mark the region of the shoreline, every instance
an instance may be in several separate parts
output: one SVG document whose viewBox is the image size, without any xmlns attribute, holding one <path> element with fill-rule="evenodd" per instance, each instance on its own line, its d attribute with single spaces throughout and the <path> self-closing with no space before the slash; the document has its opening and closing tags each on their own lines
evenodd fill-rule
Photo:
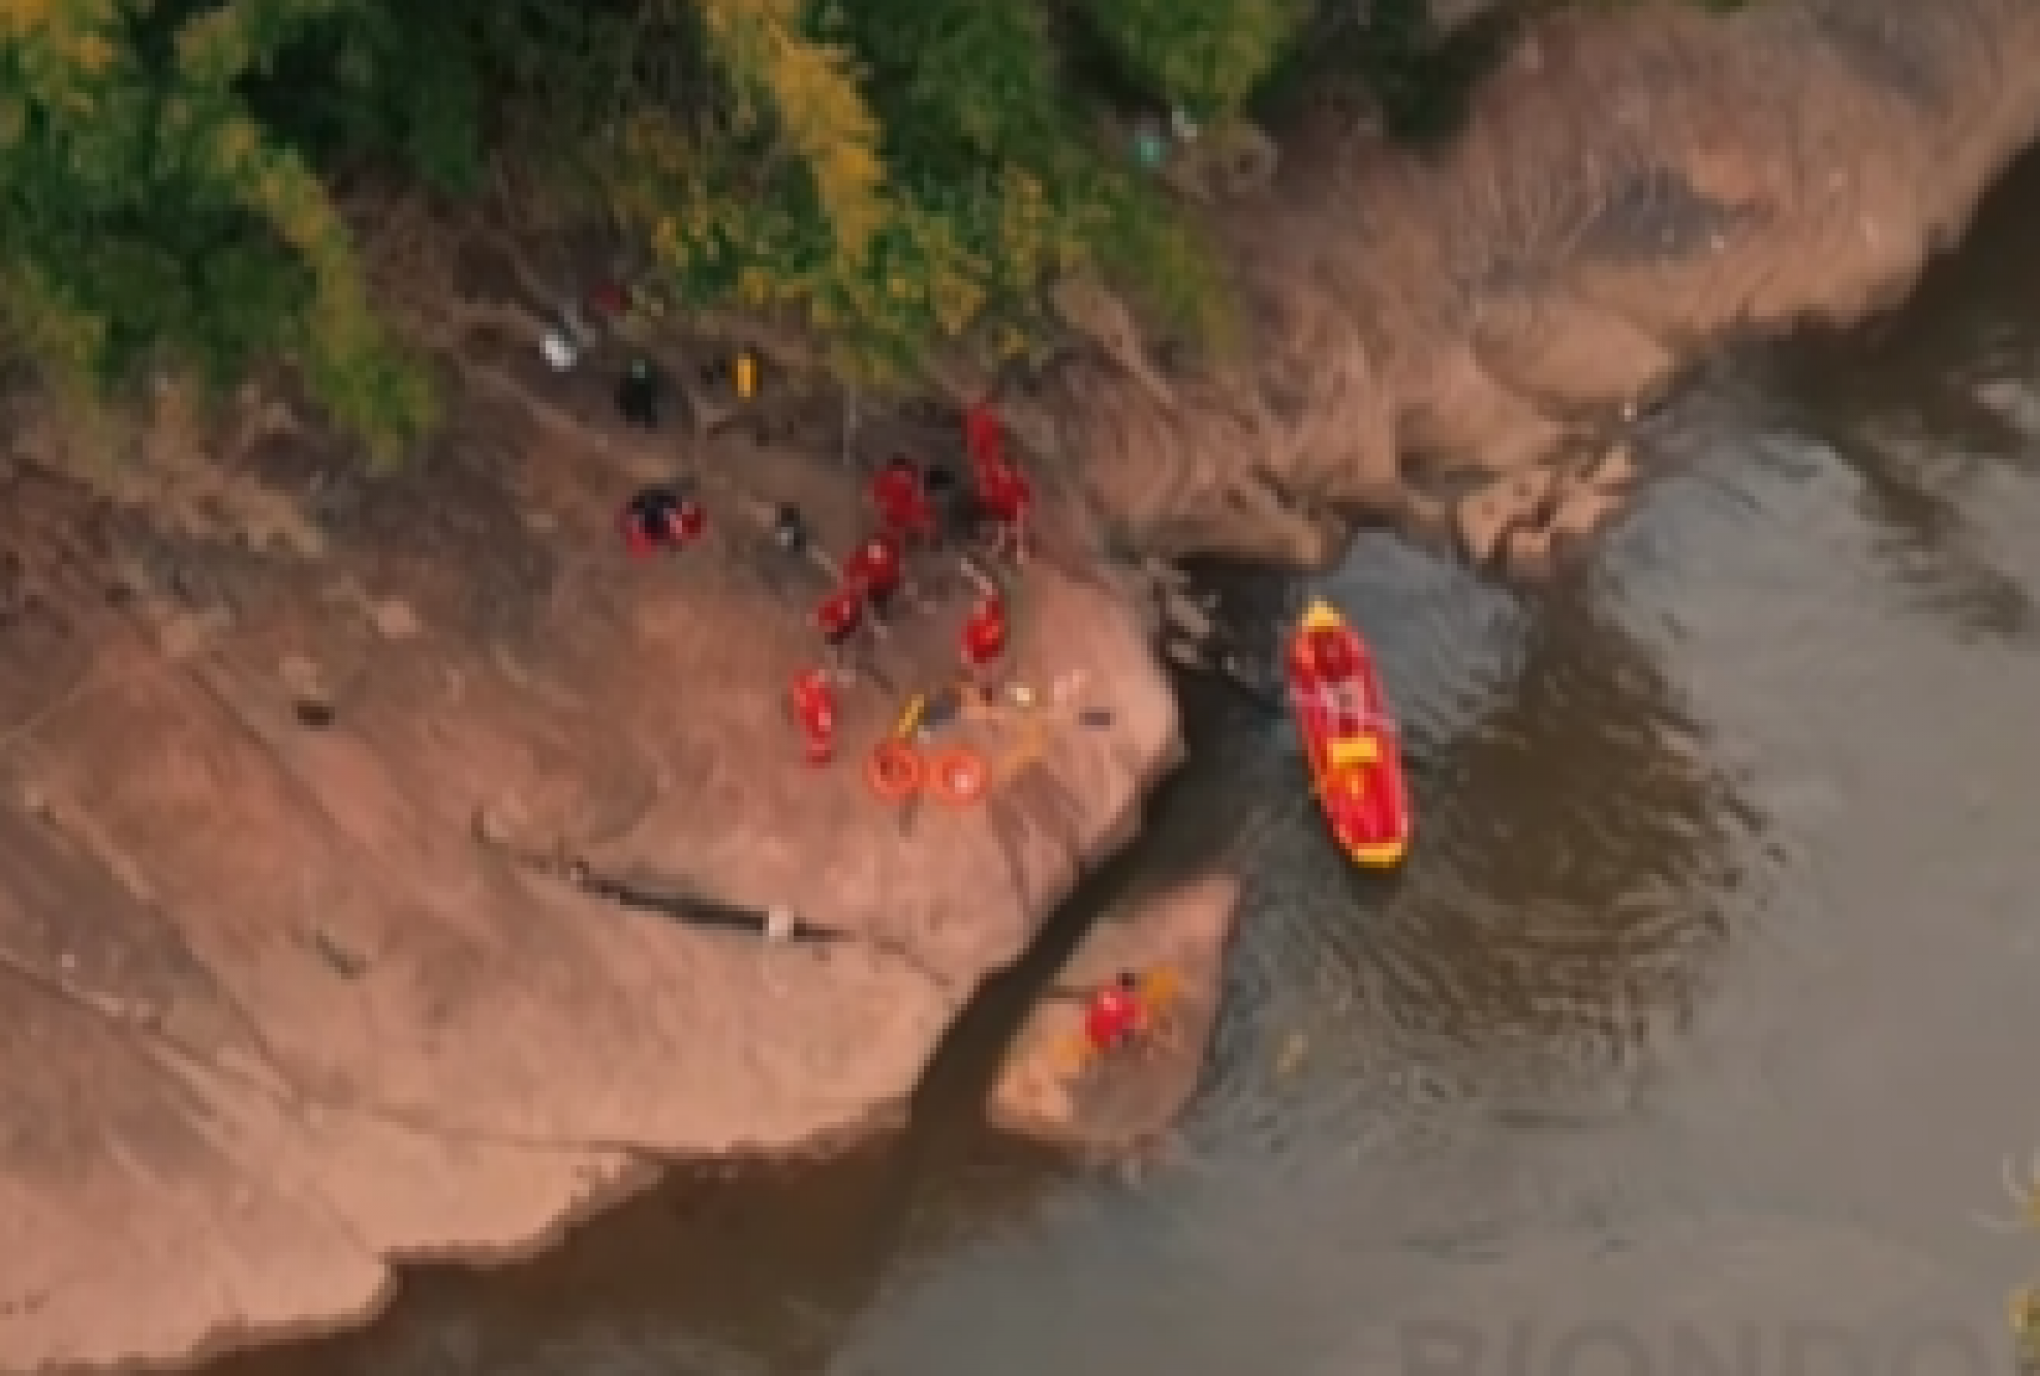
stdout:
<svg viewBox="0 0 2040 1376">
<path fill-rule="evenodd" d="M 1834 85 L 1875 65 L 1832 62 L 1718 133 L 1685 120 L 1745 94 L 1791 42 L 1843 43 L 1834 4 L 1780 2 L 1770 18 L 1707 22 L 1657 13 L 1573 22 L 1485 96 L 1464 144 L 1434 169 L 1374 147 L 1350 153 L 1374 220 L 1351 223 L 1324 177 L 1248 271 L 1269 338 L 1303 340 L 1228 376 L 1172 380 L 1168 401 L 1107 365 L 1063 371 L 1041 410 L 1081 500 L 1060 513 L 1075 569 L 1046 572 L 1049 617 L 1098 677 L 1131 695 L 1109 740 L 1070 743 L 1029 794 L 1011 841 L 957 821 L 942 859 L 874 822 L 843 823 L 842 795 L 752 758 L 783 738 L 771 708 L 800 634 L 778 595 L 704 569 L 613 576 L 592 559 L 620 486 L 671 461 L 667 447 L 579 419 L 603 406 L 584 377 L 541 411 L 509 405 L 489 377 L 550 399 L 558 387 L 493 363 L 468 396 L 473 454 L 359 497 L 338 557 L 193 555 L 39 477 L 22 499 L 55 533 L 42 565 L 67 578 L 93 565 L 64 532 L 110 529 L 135 565 L 169 559 L 111 614 L 97 581 L 50 591 L 68 635 L 26 642 L 0 677 L 11 719 L 48 729 L 14 753 L 5 844 L 30 895 L 0 904 L 8 979 L 46 1001 L 14 1039 L 96 1045 L 73 1064 L 13 1067 L 28 1115 L 129 1114 L 134 1140 L 66 1120 L 105 1150 L 141 1150 L 168 1179 L 219 1179 L 180 1197 L 112 1194 L 113 1218 L 159 1208 L 123 1263 L 93 1270 L 92 1209 L 55 1202 L 38 1141 L 1 1156 L 0 1212 L 30 1220 L 0 1277 L 0 1351 L 30 1370 L 56 1360 L 181 1368 L 231 1350 L 355 1326 L 388 1304 L 398 1266 L 526 1257 L 678 1163 L 801 1159 L 869 1139 L 906 1105 L 986 980 L 1028 955 L 1080 879 L 1125 842 L 1180 749 L 1176 707 L 1129 594 L 1097 548 L 1098 527 L 1135 532 L 1161 555 L 1212 551 L 1296 563 L 1323 556 L 1356 510 L 1528 571 L 1574 534 L 1565 493 L 1608 496 L 1620 485 L 1546 464 L 1571 432 L 1553 416 L 1622 402 L 1735 323 L 1779 329 L 1808 312 L 1862 313 L 1910 281 L 2040 124 L 2040 91 L 1981 77 L 1937 107 Z M 1484 234 L 1487 266 L 1535 245 L 1511 206 L 1520 187 L 1586 156 L 1566 142 L 1602 89 L 1580 84 L 1624 53 L 1662 59 L 1713 96 L 1666 94 L 1629 139 L 1718 187 L 1741 187 L 1751 243 L 1691 257 L 1647 248 L 1631 267 L 1576 250 L 1509 313 L 1449 255 Z M 541 888 L 451 841 L 486 805 L 532 838 L 577 836 L 605 870 L 664 871 L 680 854 L 703 889 L 738 904 L 821 881 L 831 924 L 915 950 L 919 971 L 867 949 L 827 962 L 683 938 Z M 1797 189 L 1737 142 L 1793 119 L 1801 141 L 1857 120 L 1845 152 L 1895 169 L 1847 183 L 1860 221 L 1877 200 L 1884 239 L 1837 234 L 1834 185 Z M 283 443 L 224 485 L 171 463 L 139 503 L 186 482 L 272 544 L 294 539 L 292 507 L 272 494 L 345 483 Z M 1968 0 L 1936 14 L 1880 8 L 1945 66 L 2040 52 L 2040 21 L 2005 0 Z M 725 448 L 686 460 L 733 470 L 816 511 L 840 548 L 857 519 L 828 463 Z M 293 662 L 317 668 L 341 729 L 305 734 L 288 723 Z M 182 1263 L 206 1297 L 163 1294 L 162 1277 L 196 1217 L 218 1218 L 223 1249 Z M 668 681 L 702 658 L 770 685 L 756 702 Z M 369 957 L 366 981 L 306 973 L 306 946 L 329 938 Z M 49 921 L 79 906 L 108 914 L 105 949 L 82 950 Z M 108 1293 L 134 1290 L 146 1270 L 155 1288 L 129 1307 L 130 1337 L 99 1331 Z M 93 1281 L 56 1301 L 37 1244 Z M 803 1029 L 746 1020 L 798 985 Z M 1429 490 L 1473 475 L 1497 510 Z M 1289 160 L 1277 196 L 1303 196 L 1309 155 Z M 1031 652 L 1026 673 L 1052 676 L 1069 645 Z M 759 853 L 760 818 L 804 840 Z M 1419 474 L 1406 455 L 1477 457 Z M 467 1226 L 471 1241 L 434 1242 L 433 1222 Z M 176 574 L 219 594 L 194 608 Z M 865 702 L 857 732 L 891 715 Z M 1779 12 L 1815 17 L 1804 40 Z M 179 1305 L 231 1308 L 201 1322 Z M 502 454 L 541 453 L 510 474 Z M 389 1029 L 416 1040 L 391 1057 Z"/>
<path fill-rule="evenodd" d="M 1643 471 L 1613 414 L 1650 408 L 1705 350 L 1726 340 L 1862 322 L 1906 297 L 1928 261 L 1960 239 L 1986 190 L 2040 131 L 2040 92 L 2007 74 L 2040 45 L 2040 20 L 2006 0 L 1959 0 L 1930 14 L 1887 0 L 1772 0 L 1717 17 L 1660 3 L 1609 13 L 1562 12 L 1531 28 L 1474 93 L 1465 128 L 1433 156 L 1414 155 L 1327 119 L 1295 131 L 1270 189 L 1218 207 L 1218 233 L 1252 313 L 1246 358 L 1203 375 L 1173 376 L 1122 341 L 1101 351 L 1132 364 L 1069 371 L 1057 379 L 1042 410 L 1068 420 L 1060 448 L 1083 455 L 1087 500 L 1162 556 L 1201 554 L 1303 567 L 1325 563 L 1357 524 L 1388 526 L 1511 576 L 1539 578 L 1620 513 Z"/>
</svg>

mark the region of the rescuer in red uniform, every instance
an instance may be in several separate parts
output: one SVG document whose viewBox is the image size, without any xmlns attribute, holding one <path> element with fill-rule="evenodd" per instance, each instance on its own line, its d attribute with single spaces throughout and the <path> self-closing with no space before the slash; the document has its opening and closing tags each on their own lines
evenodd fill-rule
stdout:
<svg viewBox="0 0 2040 1376">
<path fill-rule="evenodd" d="M 814 614 L 814 623 L 821 634 L 830 654 L 831 666 L 837 677 L 846 680 L 851 677 L 850 648 L 865 624 L 865 605 L 861 589 L 853 582 L 847 581 L 833 590 L 817 607 Z"/>
<path fill-rule="evenodd" d="M 1113 983 L 1096 991 L 1088 1001 L 1085 1016 L 1086 1037 L 1095 1052 L 1107 1054 L 1126 1049 L 1151 1029 L 1151 1017 L 1139 978 L 1133 972 L 1121 972 Z"/>
<path fill-rule="evenodd" d="M 922 474 L 907 457 L 895 454 L 872 479 L 871 496 L 881 527 L 885 533 L 902 544 L 933 544 L 937 536 L 936 512 Z"/>
<path fill-rule="evenodd" d="M 1009 631 L 1004 599 L 994 592 L 984 595 L 973 608 L 963 627 L 961 648 L 964 667 L 973 676 L 981 678 L 989 674 L 1003 658 L 1008 647 Z"/>
<path fill-rule="evenodd" d="M 882 532 L 871 536 L 859 545 L 846 568 L 846 581 L 859 590 L 875 618 L 890 618 L 904 588 L 904 568 L 899 545 L 892 536 Z"/>
<path fill-rule="evenodd" d="M 818 766 L 830 763 L 834 757 L 837 726 L 834 693 L 829 674 L 824 669 L 810 668 L 799 675 L 792 685 L 790 701 L 795 719 L 805 737 L 805 752 L 808 763 Z"/>
<path fill-rule="evenodd" d="M 994 554 L 1012 558 L 1015 564 L 1025 563 L 1028 551 L 1028 526 L 1033 497 L 1031 484 L 1014 464 L 1002 457 L 978 463 L 975 472 L 978 506 L 991 531 Z"/>
</svg>

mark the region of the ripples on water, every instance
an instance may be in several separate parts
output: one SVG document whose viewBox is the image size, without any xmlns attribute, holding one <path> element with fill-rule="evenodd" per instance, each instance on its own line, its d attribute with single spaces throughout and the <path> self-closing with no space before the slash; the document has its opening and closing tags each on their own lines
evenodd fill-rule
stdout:
<svg viewBox="0 0 2040 1376">
<path fill-rule="evenodd" d="M 534 1268 L 491 1279 L 434 1276 L 377 1332 L 248 1371 L 906 1376 L 1352 1373 L 1393 1368 L 1393 1323 L 1415 1316 L 1663 1314 L 1694 1303 L 1739 1316 L 1908 1300 L 1984 1325 L 2020 1257 L 1967 1226 L 1968 1210 L 1989 1204 L 1999 1155 L 2040 1137 L 2030 1049 L 2040 1041 L 2032 906 L 2040 889 L 2040 728 L 2032 601 L 2040 585 L 2040 279 L 2023 247 L 2040 221 L 2040 183 L 2031 177 L 1922 305 L 1882 335 L 1752 354 L 1725 366 L 1658 422 L 1646 445 L 1668 474 L 1591 569 L 1521 599 L 1387 540 L 1364 539 L 1326 587 L 1374 640 L 1407 731 L 1417 780 L 1421 840 L 1405 875 L 1383 882 L 1352 873 L 1308 810 L 1296 744 L 1286 725 L 1217 711 L 1143 853 L 1150 868 L 1189 869 L 1227 855 L 1249 882 L 1218 1049 L 1175 1153 L 1137 1189 L 1063 1168 L 978 1128 L 976 1098 L 994 1045 L 963 1053 L 905 1141 L 832 1169 L 733 1190 L 677 1186 Z"/>
</svg>

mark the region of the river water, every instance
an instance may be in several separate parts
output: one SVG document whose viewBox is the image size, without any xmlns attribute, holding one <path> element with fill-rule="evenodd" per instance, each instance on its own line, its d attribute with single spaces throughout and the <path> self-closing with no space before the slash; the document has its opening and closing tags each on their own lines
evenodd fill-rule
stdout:
<svg viewBox="0 0 2040 1376">
<path fill-rule="evenodd" d="M 940 1062 L 906 1137 L 830 1166 L 723 1184 L 676 1181 L 533 1265 L 494 1275 L 422 1275 L 387 1322 L 356 1338 L 227 1364 L 221 1371 L 401 1376 L 1360 1376 L 1570 1376 L 1685 1371 L 1907 1376 L 2006 1369 L 2004 1293 L 2040 1256 L 2040 1240 L 1994 1234 L 1974 1216 L 2004 1210 L 1999 1163 L 2040 1148 L 2040 639 L 2040 215 L 2040 166 L 2002 189 L 1969 244 L 1897 319 L 1847 337 L 1753 350 L 1724 361 L 1650 427 L 1642 447 L 1662 477 L 1590 567 L 1535 595 L 1509 595 L 1388 539 L 1366 538 L 1322 585 L 1376 642 L 1416 760 L 1421 844 L 1397 881 L 1352 874 L 1299 803 L 1301 763 L 1284 726 L 1218 706 L 1200 714 L 1195 760 L 1114 882 L 1232 852 L 1249 882 L 1218 1047 L 1174 1150 L 1137 1180 L 1078 1171 L 984 1130 L 978 1102 L 1023 991 L 1010 986 L 978 1010 Z"/>
</svg>

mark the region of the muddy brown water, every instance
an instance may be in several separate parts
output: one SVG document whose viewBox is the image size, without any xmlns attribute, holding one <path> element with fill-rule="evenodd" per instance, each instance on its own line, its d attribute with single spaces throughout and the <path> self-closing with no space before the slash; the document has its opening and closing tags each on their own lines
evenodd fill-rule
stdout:
<svg viewBox="0 0 2040 1376">
<path fill-rule="evenodd" d="M 1168 793 L 1149 834 L 1103 888 L 1236 850 L 1249 883 L 1219 1046 L 1173 1151 L 1138 1181 L 1082 1172 L 994 1137 L 979 1125 L 979 1096 L 1035 967 L 992 996 L 943 1055 L 907 1136 L 832 1165 L 728 1183 L 677 1181 L 533 1264 L 496 1274 L 423 1273 L 387 1320 L 361 1336 L 222 1365 L 220 1371 L 402 1376 L 1104 1376 L 1302 1376 L 1441 1371 L 1517 1376 L 1704 1371 L 1696 1342 L 1744 1373 L 1967 1372 L 2006 1361 L 2003 1295 L 2040 1257 L 2040 1241 L 1995 1235 L 1973 1217 L 2000 1208 L 2000 1159 L 2040 1147 L 2040 704 L 2040 256 L 2040 166 L 2027 166 L 2000 192 L 1970 243 L 1896 320 L 1845 337 L 1749 351 L 1721 363 L 1650 428 L 1645 447 L 1666 474 L 1592 567 L 1535 596 L 1512 596 L 1386 539 L 1364 538 L 1324 587 L 1377 643 L 1416 758 L 1422 841 L 1404 876 L 1384 884 L 1351 874 L 1298 802 L 1300 761 L 1284 726 L 1225 708 L 1202 712 L 1195 764 Z M 1853 1338 L 1860 1358 L 1791 1362 L 1787 1337 L 1822 1322 Z M 1456 1366 L 1425 1346 L 1447 1331 L 1488 1345 Z"/>
</svg>

